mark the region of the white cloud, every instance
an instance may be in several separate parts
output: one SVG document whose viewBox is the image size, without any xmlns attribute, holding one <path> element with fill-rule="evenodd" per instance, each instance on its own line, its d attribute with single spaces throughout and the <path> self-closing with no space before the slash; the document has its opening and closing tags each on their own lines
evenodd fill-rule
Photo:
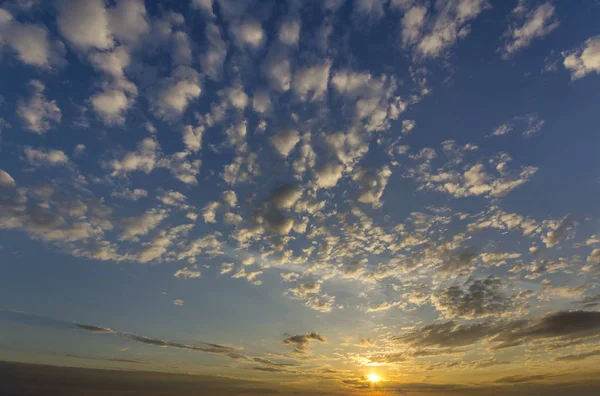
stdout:
<svg viewBox="0 0 600 396">
<path fill-rule="evenodd" d="M 184 126 L 182 131 L 183 135 L 183 141 L 185 145 L 187 150 L 191 152 L 197 152 L 201 151 L 202 145 L 202 139 L 205 128 L 202 126 L 193 127 L 189 125 Z"/>
<path fill-rule="evenodd" d="M 572 222 L 567 216 L 559 222 L 553 224 L 553 229 L 547 233 L 545 237 L 542 240 L 546 245 L 547 248 L 549 248 L 557 245 L 559 242 L 565 235 Z"/>
<path fill-rule="evenodd" d="M 387 0 L 354 0 L 354 8 L 359 14 L 367 16 L 371 18 L 378 19 L 382 18 L 385 14 L 384 7 L 387 3 Z"/>
<path fill-rule="evenodd" d="M 127 200 L 136 201 L 140 199 L 148 196 L 148 192 L 146 190 L 138 188 L 132 189 L 125 188 L 118 191 L 113 191 L 111 194 L 112 197 L 127 199 Z"/>
<path fill-rule="evenodd" d="M 334 187 L 342 176 L 342 166 L 338 163 L 331 162 L 323 165 L 316 170 L 316 185 L 321 188 L 329 188 Z"/>
<path fill-rule="evenodd" d="M 254 92 L 253 99 L 253 108 L 256 112 L 261 114 L 267 112 L 271 107 L 271 101 L 270 97 L 268 93 L 264 91 Z"/>
<path fill-rule="evenodd" d="M 231 126 L 232 127 L 227 128 L 226 133 L 229 145 L 233 147 L 241 148 L 241 147 L 245 141 L 247 133 L 247 122 L 243 121 Z"/>
<path fill-rule="evenodd" d="M 264 67 L 264 72 L 268 80 L 271 87 L 283 92 L 290 89 L 292 79 L 291 68 L 291 63 L 288 58 L 281 56 L 273 56 L 268 58 Z"/>
<path fill-rule="evenodd" d="M 114 44 L 109 26 L 109 15 L 106 9 L 104 0 L 88 0 L 84 1 L 74 0 L 60 0 L 58 3 L 58 16 L 57 21 L 60 32 L 71 44 L 79 49 L 86 51 L 94 48 L 104 50 L 112 48 Z"/>
<path fill-rule="evenodd" d="M 165 219 L 168 217 L 168 211 L 163 209 L 151 209 L 139 216 L 125 218 L 121 220 L 122 231 L 120 235 L 120 240 L 137 240 L 139 236 L 146 235 Z"/>
<path fill-rule="evenodd" d="M 178 278 L 189 279 L 193 279 L 200 278 L 202 273 L 195 268 L 191 268 L 185 267 L 184 268 L 179 270 L 175 272 L 174 277 Z"/>
<path fill-rule="evenodd" d="M 291 20 L 287 20 L 281 23 L 278 34 L 279 41 L 287 45 L 297 45 L 299 41 L 300 35 L 300 29 L 301 25 L 299 20 L 295 19 Z"/>
<path fill-rule="evenodd" d="M 30 164 L 38 167 L 43 166 L 58 166 L 67 165 L 69 162 L 69 158 L 63 151 L 44 148 L 39 149 L 35 149 L 29 146 L 24 149 L 24 153 L 27 159 Z"/>
<path fill-rule="evenodd" d="M 237 44 L 242 47 L 248 46 L 256 49 L 262 47 L 265 40 L 265 34 L 259 21 L 252 19 L 247 19 L 234 24 L 232 25 L 231 31 Z"/>
<path fill-rule="evenodd" d="M 571 72 L 571 78 L 574 80 L 584 77 L 593 72 L 600 73 L 600 36 L 589 37 L 582 46 L 582 47 L 573 52 L 563 53 L 564 58 L 563 66 Z"/>
<path fill-rule="evenodd" d="M 413 47 L 419 57 L 431 58 L 441 56 L 460 39 L 464 38 L 470 31 L 469 22 L 474 19 L 482 12 L 490 6 L 487 0 L 458 0 L 445 2 L 436 2 L 435 12 L 427 16 L 427 11 L 421 4 L 408 8 L 403 17 L 402 24 L 402 41 L 405 46 Z"/>
<path fill-rule="evenodd" d="M 143 140 L 139 143 L 136 151 L 126 153 L 121 160 L 113 160 L 105 164 L 105 166 L 113 170 L 112 175 L 114 176 L 126 174 L 126 173 L 140 170 L 146 173 L 150 173 L 155 167 L 160 147 L 157 141 L 152 136 Z"/>
<path fill-rule="evenodd" d="M 13 188 L 16 186 L 15 181 L 6 171 L 0 169 L 0 188 Z"/>
<path fill-rule="evenodd" d="M 38 67 L 47 68 L 62 62 L 64 47 L 61 42 L 50 42 L 48 31 L 45 27 L 31 24 L 22 24 L 14 20 L 12 15 L 6 10 L 0 8 L 0 50 L 5 43 L 15 52 L 20 61 L 26 64 Z"/>
<path fill-rule="evenodd" d="M 37 80 L 31 80 L 29 84 L 33 91 L 31 98 L 26 102 L 19 100 L 17 104 L 17 113 L 24 123 L 27 129 L 39 134 L 43 134 L 52 127 L 52 124 L 57 124 L 61 122 L 62 116 L 61 110 L 57 105 L 55 100 L 47 100 L 44 95 L 45 85 Z"/>
<path fill-rule="evenodd" d="M 158 162 L 156 166 L 168 169 L 173 175 L 176 178 L 183 183 L 193 185 L 197 184 L 197 176 L 200 172 L 201 162 L 200 160 L 189 160 L 188 157 L 190 153 L 186 151 L 182 152 L 176 152 L 169 156 L 161 158 Z"/>
<path fill-rule="evenodd" d="M 368 203 L 373 205 L 373 207 L 377 207 L 381 206 L 381 199 L 388 181 L 388 180 L 392 173 L 389 166 L 384 166 L 374 174 L 372 174 L 363 169 L 359 169 L 352 177 L 353 181 L 358 182 L 360 192 L 359 194 L 358 201 L 362 203 Z"/>
<path fill-rule="evenodd" d="M 201 89 L 197 73 L 193 69 L 183 66 L 176 69 L 173 76 L 162 81 L 156 100 L 156 104 L 159 115 L 165 118 L 170 118 L 181 115 L 187 108 L 191 101 L 198 98 L 201 93 Z"/>
<path fill-rule="evenodd" d="M 403 134 L 407 134 L 411 132 L 414 128 L 416 125 L 416 121 L 414 120 L 403 120 L 402 123 L 402 132 Z"/>
<path fill-rule="evenodd" d="M 555 8 L 549 3 L 542 4 L 530 11 L 526 10 L 525 0 L 520 0 L 518 5 L 513 11 L 518 21 L 512 24 L 505 33 L 507 40 L 504 47 L 504 52 L 503 56 L 507 57 L 516 52 L 529 46 L 533 40 L 545 36 L 557 28 L 559 24 L 555 16 Z M 519 26 L 517 22 L 521 22 Z"/>
<path fill-rule="evenodd" d="M 184 306 L 184 300 L 178 299 L 172 301 L 173 305 L 178 306 Z"/>
<path fill-rule="evenodd" d="M 215 15 L 213 11 L 213 0 L 192 0 L 191 5 L 195 8 L 200 10 L 207 16 L 211 18 L 215 18 Z"/>
<path fill-rule="evenodd" d="M 299 133 L 295 130 L 290 128 L 283 131 L 271 137 L 271 143 L 273 146 L 282 157 L 287 157 L 297 144 L 300 140 Z"/>
<path fill-rule="evenodd" d="M 150 29 L 147 18 L 147 12 L 145 7 L 144 0 L 118 0 L 115 7 L 108 9 L 109 22 L 109 29 L 119 42 L 133 46 L 137 45 L 145 35 L 149 33 Z"/>
<path fill-rule="evenodd" d="M 493 136 L 500 136 L 508 134 L 512 129 L 512 126 L 508 124 L 503 124 L 496 128 L 495 128 L 493 132 L 492 133 Z"/>
<path fill-rule="evenodd" d="M 91 97 L 91 102 L 94 109 L 99 116 L 108 124 L 122 124 L 125 120 L 124 114 L 133 104 L 138 93 L 136 86 L 125 77 L 125 70 L 129 65 L 131 61 L 131 57 L 126 47 L 120 46 L 110 51 L 100 52 L 96 52 L 89 55 L 89 60 L 93 67 L 107 75 L 108 79 L 103 84 L 103 91 L 96 94 Z"/>
<path fill-rule="evenodd" d="M 223 178 L 228 184 L 233 185 L 242 182 L 249 182 L 254 176 L 258 176 L 260 173 L 260 168 L 258 164 L 258 157 L 256 153 L 251 152 L 249 153 L 236 155 L 231 164 L 225 166 L 223 174 Z"/>
<path fill-rule="evenodd" d="M 422 29 L 426 21 L 427 9 L 426 7 L 420 5 L 416 5 L 405 11 L 401 22 L 402 28 L 402 41 L 404 45 L 411 45 L 417 42 L 421 34 Z"/>
<path fill-rule="evenodd" d="M 241 86 L 229 88 L 224 92 L 230 104 L 235 108 L 239 110 L 244 110 L 248 103 L 248 97 Z"/>
<path fill-rule="evenodd" d="M 205 223 L 216 223 L 216 212 L 221 206 L 222 205 L 218 202 L 215 201 L 207 203 L 202 210 L 202 215 Z"/>
<path fill-rule="evenodd" d="M 331 61 L 325 61 L 318 65 L 312 66 L 297 70 L 294 74 L 292 85 L 294 93 L 303 100 L 321 100 L 326 93 L 331 65 Z M 310 99 L 308 94 L 312 92 Z"/>
<path fill-rule="evenodd" d="M 223 39 L 219 28 L 216 24 L 208 23 L 205 29 L 205 33 L 208 44 L 208 48 L 200 57 L 200 63 L 204 73 L 214 80 L 219 80 L 222 73 L 223 65 L 227 56 L 227 44 Z"/>
<path fill-rule="evenodd" d="M 124 123 L 124 113 L 132 104 L 132 102 L 122 90 L 109 89 L 109 90 L 96 94 L 91 97 L 91 102 L 94 109 L 99 116 L 109 123 Z"/>
<path fill-rule="evenodd" d="M 236 207 L 238 202 L 237 196 L 234 190 L 227 190 L 222 193 L 222 197 L 224 202 L 230 207 Z"/>
</svg>

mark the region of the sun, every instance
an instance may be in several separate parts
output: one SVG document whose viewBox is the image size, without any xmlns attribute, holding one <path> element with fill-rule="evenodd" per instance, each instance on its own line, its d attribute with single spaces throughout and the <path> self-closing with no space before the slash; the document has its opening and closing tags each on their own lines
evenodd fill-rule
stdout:
<svg viewBox="0 0 600 396">
<path fill-rule="evenodd" d="M 375 383 L 381 381 L 381 377 L 376 374 L 368 374 L 367 377 L 370 382 Z"/>
</svg>

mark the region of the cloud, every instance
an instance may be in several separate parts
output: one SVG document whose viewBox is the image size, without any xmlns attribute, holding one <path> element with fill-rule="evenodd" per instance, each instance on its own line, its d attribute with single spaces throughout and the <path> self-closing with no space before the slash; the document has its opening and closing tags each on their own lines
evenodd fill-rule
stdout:
<svg viewBox="0 0 600 396">
<path fill-rule="evenodd" d="M 32 90 L 32 97 L 26 102 L 20 99 L 17 104 L 17 115 L 21 118 L 25 125 L 26 129 L 39 134 L 43 134 L 49 130 L 54 124 L 60 124 L 62 117 L 62 113 L 55 100 L 47 100 L 44 95 L 45 85 L 41 82 L 37 80 L 32 80 L 28 83 Z"/>
<path fill-rule="evenodd" d="M 377 312 L 386 311 L 392 308 L 401 307 L 405 305 L 403 302 L 398 301 L 396 302 L 384 302 L 366 309 L 365 312 L 369 313 L 372 312 Z"/>
<path fill-rule="evenodd" d="M 432 302 L 435 308 L 447 318 L 458 318 L 473 319 L 489 317 L 497 317 L 509 311 L 513 311 L 515 307 L 511 300 L 502 293 L 501 290 L 503 283 L 501 279 L 492 275 L 482 280 L 474 280 L 465 291 L 459 286 L 451 286 L 432 296 Z"/>
<path fill-rule="evenodd" d="M 37 167 L 46 166 L 63 166 L 69 164 L 69 159 L 67 155 L 62 151 L 58 150 L 46 149 L 45 148 L 37 149 L 27 146 L 24 150 L 24 153 L 27 159 L 30 164 Z"/>
<path fill-rule="evenodd" d="M 14 179 L 5 171 L 0 169 L 0 188 L 11 189 L 17 186 Z"/>
<path fill-rule="evenodd" d="M 0 9 L 0 50 L 6 43 L 16 54 L 18 59 L 25 64 L 45 69 L 48 69 L 56 65 L 61 65 L 64 61 L 64 45 L 59 41 L 50 41 L 48 30 L 43 26 L 32 24 L 23 24 L 15 21 L 10 12 L 4 9 Z"/>
<path fill-rule="evenodd" d="M 203 126 L 192 127 L 191 125 L 187 125 L 183 127 L 183 141 L 185 145 L 187 150 L 191 152 L 197 152 L 201 151 L 202 147 L 202 139 L 205 129 Z"/>
<path fill-rule="evenodd" d="M 316 185 L 321 188 L 329 188 L 334 187 L 342 176 L 342 167 L 339 163 L 331 162 L 323 165 L 316 170 Z"/>
<path fill-rule="evenodd" d="M 292 75 L 291 68 L 292 70 L 291 61 L 282 53 L 270 53 L 263 65 L 263 71 L 271 87 L 279 91 L 284 92 L 290 90 L 292 79 Z M 264 99 L 259 98 L 261 103 L 266 103 Z M 258 107 L 265 107 L 264 104 Z"/>
<path fill-rule="evenodd" d="M 355 12 L 359 15 L 366 16 L 372 18 L 376 20 L 382 18 L 385 14 L 384 8 L 387 4 L 387 0 L 354 0 L 354 6 Z"/>
<path fill-rule="evenodd" d="M 191 279 L 200 278 L 202 273 L 194 268 L 190 269 L 186 267 L 183 267 L 185 268 L 176 271 L 174 275 L 174 277 L 178 278 Z"/>
<path fill-rule="evenodd" d="M 105 2 L 102 0 L 92 0 L 83 2 L 76 0 L 60 0 L 58 3 L 58 16 L 57 21 L 59 30 L 63 36 L 74 46 L 79 49 L 86 51 L 90 49 L 95 49 L 106 50 L 112 48 L 114 43 L 109 26 L 109 15 L 105 7 Z"/>
<path fill-rule="evenodd" d="M 202 210 L 202 215 L 205 223 L 216 223 L 216 212 L 221 206 L 222 205 L 218 202 L 214 201 L 206 204 Z"/>
<path fill-rule="evenodd" d="M 288 128 L 271 137 L 271 143 L 278 153 L 284 158 L 288 157 L 290 153 L 294 148 L 300 140 L 299 134 L 295 129 Z"/>
<path fill-rule="evenodd" d="M 224 202 L 230 207 L 235 207 L 237 206 L 238 200 L 236 192 L 232 190 L 227 190 L 222 193 L 222 197 Z"/>
<path fill-rule="evenodd" d="M 285 338 L 282 342 L 283 344 L 290 345 L 294 346 L 295 352 L 300 353 L 305 353 L 313 341 L 321 342 L 322 343 L 326 343 L 327 341 L 326 337 L 316 332 L 311 332 L 311 333 L 296 335 L 291 335 Z"/>
<path fill-rule="evenodd" d="M 591 351 L 578 354 L 565 355 L 557 357 L 552 360 L 556 361 L 564 361 L 568 362 L 579 361 L 592 357 L 600 356 L 600 349 L 596 349 Z"/>
<path fill-rule="evenodd" d="M 291 209 L 295 204 L 302 196 L 302 188 L 296 185 L 284 185 L 273 192 L 269 200 L 273 204 L 276 209 Z"/>
<path fill-rule="evenodd" d="M 531 341 L 558 340 L 565 341 L 576 340 L 600 334 L 600 312 L 580 311 L 560 311 L 550 313 L 531 319 L 492 322 L 490 321 L 466 324 L 460 324 L 455 321 L 435 323 L 421 327 L 394 338 L 398 342 L 405 343 L 416 348 L 430 347 L 445 348 L 454 348 L 467 346 L 486 340 L 491 343 L 493 350 L 518 346 Z"/>
<path fill-rule="evenodd" d="M 112 170 L 112 176 L 125 175 L 130 172 L 138 171 L 142 171 L 146 173 L 150 173 L 156 165 L 160 148 L 156 138 L 150 137 L 142 140 L 137 146 L 137 150 L 132 152 L 128 152 L 123 156 L 121 160 L 115 160 L 105 163 L 106 167 Z"/>
<path fill-rule="evenodd" d="M 278 34 L 278 40 L 284 44 L 292 46 L 298 44 L 300 37 L 300 31 L 301 25 L 300 20 L 296 19 L 290 19 L 282 22 L 279 27 Z"/>
<path fill-rule="evenodd" d="M 542 374 L 538 375 L 531 375 L 527 376 L 521 375 L 517 375 L 502 377 L 496 380 L 495 382 L 498 383 L 510 384 L 525 383 L 542 380 L 543 380 L 553 375 L 549 375 Z"/>
<path fill-rule="evenodd" d="M 401 36 L 404 47 L 413 48 L 417 56 L 423 58 L 432 58 L 441 56 L 460 39 L 466 37 L 470 31 L 469 22 L 475 19 L 480 13 L 489 8 L 489 3 L 485 0 L 460 0 L 447 2 L 436 2 L 434 9 L 435 13 L 428 14 L 427 10 L 423 5 L 417 4 L 406 9 L 401 22 L 402 28 Z"/>
<path fill-rule="evenodd" d="M 548 232 L 542 240 L 546 245 L 547 249 L 548 248 L 556 246 L 559 242 L 565 235 L 569 228 L 572 222 L 568 216 L 563 218 L 560 222 L 558 222 L 552 230 Z"/>
<path fill-rule="evenodd" d="M 178 299 L 172 301 L 173 305 L 178 306 L 184 306 L 184 300 Z"/>
<path fill-rule="evenodd" d="M 165 219 L 166 219 L 169 213 L 163 209 L 151 209 L 139 216 L 125 218 L 121 220 L 122 231 L 120 235 L 120 240 L 135 240 L 140 236 L 146 235 Z"/>
<path fill-rule="evenodd" d="M 219 80 L 222 73 L 222 69 L 226 59 L 228 51 L 227 43 L 223 39 L 219 28 L 216 24 L 210 23 L 205 28 L 205 35 L 209 44 L 207 50 L 200 56 L 200 63 L 204 73 L 214 80 Z"/>
<path fill-rule="evenodd" d="M 132 201 L 136 201 L 140 199 L 148 196 L 148 192 L 146 190 L 138 188 L 132 189 L 125 188 L 119 191 L 113 191 L 111 194 L 112 197 L 121 198 L 126 199 Z"/>
<path fill-rule="evenodd" d="M 352 180 L 358 184 L 360 193 L 359 192 L 358 201 L 362 203 L 366 203 L 370 204 L 374 207 L 381 207 L 382 205 L 381 199 L 388 182 L 388 180 L 392 173 L 390 168 L 384 165 L 381 169 L 374 173 L 369 172 L 364 169 L 358 169 L 352 176 Z"/>
<path fill-rule="evenodd" d="M 325 61 L 323 63 L 308 67 L 295 70 L 292 82 L 292 88 L 295 94 L 302 100 L 318 100 L 323 98 L 327 91 L 328 82 L 331 65 L 331 61 Z M 308 94 L 312 92 L 312 96 Z"/>
<path fill-rule="evenodd" d="M 265 40 L 265 34 L 259 21 L 252 19 L 247 19 L 237 23 L 231 27 L 231 31 L 236 42 L 239 46 L 243 47 L 247 46 L 256 49 L 262 47 Z"/>
<path fill-rule="evenodd" d="M 191 6 L 202 11 L 204 14 L 210 18 L 215 18 L 215 15 L 213 9 L 213 0 L 192 0 L 191 2 Z"/>
<path fill-rule="evenodd" d="M 156 113 L 161 117 L 169 119 L 180 116 L 187 108 L 190 102 L 198 98 L 202 92 L 198 75 L 196 71 L 186 66 L 180 66 L 174 71 L 172 76 L 165 79 L 158 85 L 160 86 L 155 99 Z"/>
<path fill-rule="evenodd" d="M 75 324 L 75 326 L 81 329 L 92 333 L 103 334 L 112 334 L 116 333 L 112 330 L 113 329 L 96 326 L 81 324 Z"/>
<path fill-rule="evenodd" d="M 143 37 L 149 33 L 150 29 L 148 21 L 147 11 L 143 0 L 118 0 L 115 7 L 108 9 L 108 26 L 111 32 L 118 41 L 122 44 L 126 44 L 131 46 L 135 46 L 141 41 Z"/>
<path fill-rule="evenodd" d="M 574 80 L 585 77 L 587 75 L 593 72 L 600 73 L 600 36 L 595 36 L 587 39 L 581 47 L 574 51 L 563 53 L 564 59 L 563 64 L 565 68 L 571 72 L 571 79 Z"/>
<path fill-rule="evenodd" d="M 504 34 L 507 38 L 503 50 L 503 57 L 506 57 L 529 46 L 533 40 L 546 36 L 558 27 L 559 23 L 555 15 L 555 8 L 549 3 L 545 3 L 538 6 L 533 10 L 527 10 L 526 5 L 526 0 L 519 0 L 519 4 L 513 9 L 513 13 L 515 20 Z"/>
</svg>

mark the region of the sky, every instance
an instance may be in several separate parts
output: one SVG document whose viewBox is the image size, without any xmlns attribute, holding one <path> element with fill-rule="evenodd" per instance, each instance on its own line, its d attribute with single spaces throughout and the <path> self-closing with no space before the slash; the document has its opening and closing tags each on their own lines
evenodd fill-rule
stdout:
<svg viewBox="0 0 600 396">
<path fill-rule="evenodd" d="M 188 374 L 256 381 L 272 391 L 320 389 L 321 394 L 442 394 L 457 390 L 478 392 L 527 390 L 562 395 L 597 381 L 600 356 L 600 164 L 598 160 L 600 112 L 600 1 L 383 0 L 190 0 L 173 2 L 142 0 L 7 0 L 0 8 L 0 360 L 74 367 Z"/>
</svg>

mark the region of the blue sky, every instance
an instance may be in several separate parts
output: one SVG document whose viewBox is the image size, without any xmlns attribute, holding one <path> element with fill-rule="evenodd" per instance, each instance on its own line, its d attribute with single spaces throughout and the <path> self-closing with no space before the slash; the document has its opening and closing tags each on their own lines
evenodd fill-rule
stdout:
<svg viewBox="0 0 600 396">
<path fill-rule="evenodd" d="M 597 161 L 600 87 L 600 5 L 592 1 L 379 0 L 283 1 L 220 0 L 162 1 L 12 1 L 0 7 L 0 229 L 0 320 L 5 336 L 0 343 L 0 359 L 89 367 L 198 373 L 287 382 L 299 386 L 319 382 L 334 390 L 358 391 L 370 385 L 365 375 L 376 371 L 392 389 L 404 383 L 463 384 L 466 371 L 482 385 L 515 375 L 546 376 L 549 361 L 561 371 L 593 376 L 590 363 L 599 356 L 600 324 L 598 274 L 600 270 L 600 166 Z M 193 347 L 216 344 L 217 350 Z"/>
</svg>

